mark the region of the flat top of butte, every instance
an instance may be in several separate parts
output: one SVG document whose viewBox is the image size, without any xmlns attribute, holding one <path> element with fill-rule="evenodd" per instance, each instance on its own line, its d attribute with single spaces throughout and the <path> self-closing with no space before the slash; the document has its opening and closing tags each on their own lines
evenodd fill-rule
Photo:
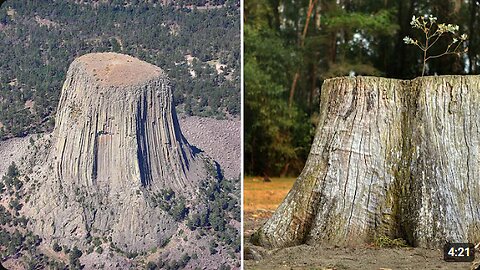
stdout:
<svg viewBox="0 0 480 270">
<path fill-rule="evenodd" d="M 163 71 L 159 67 L 130 56 L 122 54 L 109 52 L 107 53 L 94 53 L 86 54 L 76 59 L 85 67 L 87 72 L 93 75 L 98 83 L 109 86 L 123 86 L 139 84 L 161 76 L 165 76 Z"/>
</svg>

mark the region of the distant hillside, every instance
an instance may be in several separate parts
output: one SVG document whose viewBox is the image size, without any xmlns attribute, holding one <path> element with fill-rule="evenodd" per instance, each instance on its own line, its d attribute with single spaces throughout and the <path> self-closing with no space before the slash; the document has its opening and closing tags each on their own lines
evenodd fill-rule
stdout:
<svg viewBox="0 0 480 270">
<path fill-rule="evenodd" d="M 86 53 L 112 51 L 131 55 L 158 66 L 167 72 L 173 83 L 175 103 L 180 111 L 189 115 L 222 117 L 240 114 L 240 28 L 239 1 L 78 1 L 49 1 L 6 1 L 0 8 L 0 98 L 0 139 L 25 135 L 29 133 L 51 130 L 62 84 L 69 63 L 75 58 Z"/>
</svg>

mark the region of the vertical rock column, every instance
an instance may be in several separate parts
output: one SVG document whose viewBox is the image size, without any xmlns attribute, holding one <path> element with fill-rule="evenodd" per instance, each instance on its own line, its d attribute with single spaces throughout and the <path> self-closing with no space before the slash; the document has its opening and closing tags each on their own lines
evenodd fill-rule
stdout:
<svg viewBox="0 0 480 270">
<path fill-rule="evenodd" d="M 181 133 L 174 106 L 169 80 L 163 71 L 157 67 L 129 56 L 113 53 L 94 53 L 79 57 L 70 65 L 59 103 L 53 135 L 53 146 L 43 169 L 45 176 L 38 191 L 32 198 L 29 209 L 34 221 L 32 226 L 35 232 L 49 240 L 67 244 L 75 243 L 80 245 L 93 235 L 112 237 L 112 243 L 123 250 L 142 251 L 164 244 L 175 232 L 178 226 L 174 219 L 154 202 L 163 190 L 171 190 L 193 202 L 198 195 L 199 183 L 209 177 L 200 154 L 194 155 L 190 146 Z"/>
<path fill-rule="evenodd" d="M 173 106 L 172 94 L 167 77 L 160 68 L 128 56 L 108 53 L 106 54 L 91 54 L 80 57 L 71 65 L 62 92 L 54 133 L 57 141 L 54 153 L 54 165 L 57 178 L 64 182 L 72 181 L 77 186 L 95 187 L 97 185 L 122 189 L 141 186 L 159 189 L 166 187 L 182 190 L 191 185 L 185 177 L 192 154 L 181 133 Z"/>
</svg>

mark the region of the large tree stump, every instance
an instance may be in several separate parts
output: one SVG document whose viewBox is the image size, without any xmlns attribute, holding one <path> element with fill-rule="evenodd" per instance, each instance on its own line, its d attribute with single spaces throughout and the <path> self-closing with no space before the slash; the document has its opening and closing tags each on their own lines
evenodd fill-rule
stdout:
<svg viewBox="0 0 480 270">
<path fill-rule="evenodd" d="M 304 243 L 315 244 L 347 244 L 352 245 L 371 242 L 377 237 L 404 238 L 410 245 L 425 247 L 440 247 L 446 242 L 477 242 L 480 238 L 480 76 L 443 76 L 420 78 L 410 81 L 370 77 L 338 78 L 325 81 L 322 90 L 319 126 L 304 169 L 285 199 L 273 215 L 253 237 L 254 242 L 271 247 L 285 247 Z"/>
</svg>

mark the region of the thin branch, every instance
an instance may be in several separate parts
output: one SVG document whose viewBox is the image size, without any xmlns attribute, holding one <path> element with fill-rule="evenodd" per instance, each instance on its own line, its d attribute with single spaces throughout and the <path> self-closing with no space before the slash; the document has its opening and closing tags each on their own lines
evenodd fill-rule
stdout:
<svg viewBox="0 0 480 270">
<path fill-rule="evenodd" d="M 430 23 L 430 25 L 427 29 L 426 27 L 427 31 L 425 32 L 427 35 L 428 38 L 428 32 L 429 34 L 432 27 L 433 27 L 433 23 Z"/>
<path fill-rule="evenodd" d="M 431 48 L 429 47 L 431 47 L 438 41 L 441 36 L 442 35 L 438 35 L 436 39 L 430 44 L 428 48 L 426 48 L 427 50 Z"/>
<path fill-rule="evenodd" d="M 435 56 L 431 56 L 427 57 L 425 61 L 428 61 L 430 59 L 437 58 L 442 56 L 453 52 L 454 51 L 450 52 L 449 51 L 449 50 L 452 44 L 449 44 L 446 49 L 445 52 Z"/>
<path fill-rule="evenodd" d="M 449 47 L 450 48 L 452 44 L 449 45 L 444 53 L 438 55 L 432 56 L 427 57 L 426 60 L 427 62 L 430 59 L 438 58 L 442 56 L 452 54 L 457 54 L 461 52 L 457 51 L 457 50 L 462 42 L 459 42 L 453 51 L 449 51 Z"/>
<path fill-rule="evenodd" d="M 455 49 L 454 48 L 454 53 L 456 51 L 463 42 L 463 40 L 461 41 L 459 41 Z"/>
<path fill-rule="evenodd" d="M 417 42 L 418 43 L 414 43 L 414 45 L 415 45 L 421 49 L 423 51 L 425 51 L 426 50 L 424 46 L 421 45 L 423 44 L 421 44 Z"/>
<path fill-rule="evenodd" d="M 438 28 L 429 38 L 432 38 L 438 35 L 438 36 L 442 36 L 442 33 L 444 32 L 440 32 Z"/>
<path fill-rule="evenodd" d="M 456 54 L 459 52 L 455 52 L 451 51 L 453 52 L 446 52 L 435 56 L 431 56 L 427 57 L 426 61 L 427 60 L 428 61 L 430 59 L 438 58 L 445 55 Z"/>
</svg>

